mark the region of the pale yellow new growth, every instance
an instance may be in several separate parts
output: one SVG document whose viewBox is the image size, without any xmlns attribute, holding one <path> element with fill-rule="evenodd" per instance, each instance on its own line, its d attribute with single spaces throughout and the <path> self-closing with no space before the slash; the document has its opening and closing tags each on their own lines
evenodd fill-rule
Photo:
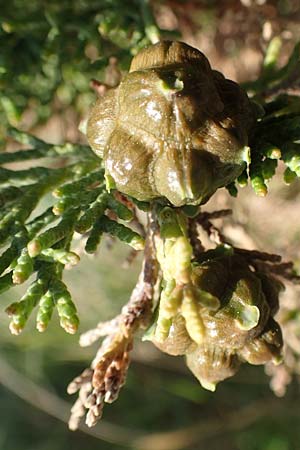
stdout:
<svg viewBox="0 0 300 450">
<path fill-rule="evenodd" d="M 201 300 L 206 304 L 208 300 L 203 293 L 200 301 L 198 289 L 193 287 L 191 278 L 192 272 L 192 266 L 191 262 L 192 256 L 192 247 L 188 239 L 183 232 L 182 236 L 163 239 L 157 239 L 156 246 L 157 257 L 163 273 L 164 286 L 161 293 L 157 323 L 155 334 L 155 339 L 161 343 L 168 337 L 173 318 L 180 311 L 186 322 L 186 328 L 191 338 L 197 343 L 201 343 L 204 332 L 204 326 L 201 318 L 200 309 Z M 214 310 L 217 302 L 214 297 L 208 295 L 209 300 L 213 300 L 211 306 Z"/>
<path fill-rule="evenodd" d="M 191 274 L 191 268 L 192 248 L 188 239 L 184 236 L 180 236 L 182 237 L 177 238 L 170 250 L 168 256 L 168 263 L 169 269 L 172 273 L 174 279 L 175 279 L 177 284 L 186 284 L 190 282 Z"/>
<path fill-rule="evenodd" d="M 177 288 L 173 289 L 171 292 L 167 292 L 167 288 L 161 292 L 159 311 L 159 315 L 157 321 L 157 326 L 155 332 L 155 337 L 158 342 L 162 343 L 168 336 L 170 328 L 172 324 L 172 319 L 177 313 L 180 306 L 182 295 L 182 290 Z"/>
<path fill-rule="evenodd" d="M 192 248 L 188 240 L 185 236 L 181 236 L 175 239 L 166 239 L 163 243 L 159 240 L 156 244 L 157 258 L 162 269 L 164 279 L 168 281 L 175 280 L 176 284 L 179 285 L 187 284 L 190 280 L 191 274 L 191 266 Z"/>
<path fill-rule="evenodd" d="M 181 313 L 185 320 L 186 324 L 186 328 L 190 336 L 197 344 L 201 344 L 203 340 L 204 330 L 204 325 L 201 317 L 200 310 L 197 299 L 197 296 L 195 296 L 194 289 L 188 286 L 184 288 L 183 294 L 183 298 L 181 306 Z"/>
</svg>

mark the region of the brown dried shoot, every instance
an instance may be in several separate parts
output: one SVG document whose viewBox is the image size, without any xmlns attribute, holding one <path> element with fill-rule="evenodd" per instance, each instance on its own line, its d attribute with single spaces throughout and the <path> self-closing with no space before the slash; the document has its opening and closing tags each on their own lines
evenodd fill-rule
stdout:
<svg viewBox="0 0 300 450">
<path fill-rule="evenodd" d="M 138 281 L 127 305 L 123 307 L 121 314 L 111 321 L 99 324 L 94 330 L 90 330 L 81 337 L 80 344 L 84 346 L 91 344 L 101 337 L 106 336 L 89 368 L 85 370 L 68 385 L 68 394 L 78 393 L 78 398 L 72 408 L 68 427 L 73 430 L 77 429 L 80 421 L 86 412 L 86 424 L 90 427 L 95 425 L 102 415 L 104 403 L 111 403 L 117 399 L 120 389 L 124 385 L 130 361 L 130 352 L 133 347 L 134 334 L 141 328 L 145 328 L 148 324 L 152 314 L 152 300 L 154 287 L 156 283 L 158 270 L 153 248 L 153 231 L 150 229 L 146 243 L 144 262 Z"/>
</svg>

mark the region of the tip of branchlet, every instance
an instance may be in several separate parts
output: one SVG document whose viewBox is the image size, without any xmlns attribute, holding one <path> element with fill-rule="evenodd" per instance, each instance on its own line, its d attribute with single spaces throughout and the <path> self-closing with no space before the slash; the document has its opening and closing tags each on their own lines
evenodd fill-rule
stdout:
<svg viewBox="0 0 300 450">
<path fill-rule="evenodd" d="M 61 327 L 68 333 L 70 334 L 74 334 L 76 333 L 78 329 L 79 321 L 76 320 L 76 321 L 61 320 L 60 323 Z"/>
<path fill-rule="evenodd" d="M 70 431 L 76 431 L 78 429 L 79 425 L 79 420 L 75 419 L 74 419 L 71 417 L 68 423 L 68 427 Z"/>
<path fill-rule="evenodd" d="M 86 347 L 91 345 L 94 341 L 93 336 L 94 338 L 95 333 L 90 331 L 88 331 L 82 334 L 81 335 L 79 339 L 79 345 L 82 347 Z"/>
<path fill-rule="evenodd" d="M 11 322 L 9 325 L 9 329 L 11 333 L 11 334 L 16 335 L 20 335 L 23 330 L 23 326 L 20 325 L 14 322 Z"/>
<path fill-rule="evenodd" d="M 25 282 L 27 278 L 24 274 L 23 272 L 18 271 L 14 271 L 12 277 L 13 284 L 21 284 Z"/>
<path fill-rule="evenodd" d="M 52 211 L 55 216 L 59 216 L 63 213 L 63 209 L 59 206 L 59 204 L 55 205 L 54 205 L 52 209 Z"/>
<path fill-rule="evenodd" d="M 77 382 L 76 384 L 73 380 L 67 387 L 67 392 L 70 396 L 71 395 L 77 392 L 79 388 Z"/>
<path fill-rule="evenodd" d="M 282 151 L 278 148 L 273 148 L 269 155 L 267 156 L 271 159 L 280 159 L 282 155 L 281 152 Z"/>
<path fill-rule="evenodd" d="M 67 265 L 72 267 L 78 264 L 80 260 L 80 258 L 76 253 L 72 252 L 68 252 L 65 257 L 64 262 Z"/>
<path fill-rule="evenodd" d="M 135 237 L 131 240 L 130 244 L 134 249 L 138 251 L 139 250 L 143 250 L 145 246 L 145 240 L 141 237 Z"/>
<path fill-rule="evenodd" d="M 53 192 L 52 190 L 52 194 L 55 198 L 59 198 L 62 197 L 62 193 L 60 189 L 61 188 L 59 188 L 55 189 Z"/>
<path fill-rule="evenodd" d="M 40 244 L 38 240 L 34 239 L 35 240 L 30 241 L 27 246 L 29 256 L 33 258 L 34 257 L 38 255 L 41 251 L 42 249 Z"/>
<path fill-rule="evenodd" d="M 102 415 L 102 411 L 101 408 L 98 408 L 96 407 L 89 410 L 86 416 L 86 422 L 85 420 L 86 425 L 90 428 L 96 425 L 96 424 L 100 419 Z"/>
<path fill-rule="evenodd" d="M 5 311 L 8 316 L 11 317 L 17 313 L 18 311 L 18 303 L 16 302 L 14 303 L 13 303 L 6 308 Z"/>
<path fill-rule="evenodd" d="M 268 191 L 267 189 L 261 189 L 256 191 L 256 195 L 260 197 L 265 197 L 267 195 Z"/>
<path fill-rule="evenodd" d="M 78 328 L 77 326 L 73 325 L 68 325 L 64 327 L 65 331 L 70 334 L 75 334 L 77 332 Z"/>
<path fill-rule="evenodd" d="M 36 325 L 36 329 L 40 332 L 42 333 L 43 332 L 47 329 L 47 325 L 41 322 L 37 322 Z"/>
</svg>

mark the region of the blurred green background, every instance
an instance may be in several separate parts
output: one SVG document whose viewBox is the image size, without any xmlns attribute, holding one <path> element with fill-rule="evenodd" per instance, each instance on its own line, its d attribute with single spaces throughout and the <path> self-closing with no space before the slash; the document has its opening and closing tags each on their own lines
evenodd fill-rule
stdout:
<svg viewBox="0 0 300 450">
<path fill-rule="evenodd" d="M 214 394 L 203 390 L 186 368 L 183 359 L 166 356 L 147 343 L 137 340 L 127 381 L 117 402 L 106 406 L 103 421 L 93 429 L 83 428 L 76 432 L 68 432 L 67 421 L 72 400 L 66 394 L 67 383 L 88 365 L 95 352 L 95 348 L 79 348 L 77 336 L 65 335 L 54 318 L 45 334 L 38 334 L 32 322 L 19 337 L 11 337 L 4 308 L 19 297 L 17 292 L 10 292 L 1 297 L 0 380 L 0 450 L 130 449 L 138 450 L 220 449 L 231 450 L 300 450 L 300 433 L 299 384 L 293 380 L 283 398 L 276 398 L 269 387 L 269 379 L 261 367 L 243 367 L 237 376 L 221 384 Z M 149 31 L 155 22 L 164 37 L 177 37 L 201 49 L 215 67 L 236 80 L 256 79 L 267 43 L 275 35 L 280 35 L 283 42 L 283 60 L 300 36 L 300 6 L 298 1 L 287 0 L 165 1 L 80 0 L 40 1 L 13 0 L 8 3 L 1 0 L 0 5 L 0 130 L 4 142 L 6 125 L 11 125 L 30 131 L 52 142 L 83 140 L 78 130 L 79 121 L 85 117 L 95 95 L 90 86 L 90 80 L 94 78 L 105 81 L 105 69 L 111 56 L 117 57 L 120 69 L 125 71 L 132 55 L 149 41 Z M 296 183 L 290 188 L 284 187 L 274 179 L 268 199 L 259 199 L 249 190 L 244 190 L 236 201 L 221 191 L 207 208 L 234 207 L 234 221 L 225 225 L 238 244 L 283 254 L 286 259 L 292 258 L 299 262 L 300 184 Z M 141 260 L 136 260 L 129 269 L 121 268 L 128 251 L 124 246 L 105 241 L 96 258 L 83 257 L 81 263 L 66 275 L 80 314 L 82 332 L 117 314 L 126 302 L 135 283 Z M 296 340 L 300 335 L 296 329 Z"/>
</svg>

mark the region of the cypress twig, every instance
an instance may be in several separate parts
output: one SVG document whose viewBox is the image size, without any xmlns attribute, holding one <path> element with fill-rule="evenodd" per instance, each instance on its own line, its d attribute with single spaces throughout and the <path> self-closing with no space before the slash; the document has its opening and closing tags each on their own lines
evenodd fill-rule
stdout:
<svg viewBox="0 0 300 450">
<path fill-rule="evenodd" d="M 79 321 L 75 305 L 72 301 L 71 296 L 66 286 L 62 281 L 58 279 L 53 279 L 49 286 L 49 292 L 52 296 L 54 302 L 57 308 L 58 313 L 60 318 L 60 324 L 65 331 L 73 335 L 77 330 L 79 323 Z"/>
<path fill-rule="evenodd" d="M 40 254 L 39 253 L 39 258 L 47 261 L 53 262 L 51 261 L 56 261 L 64 265 L 67 265 L 74 266 L 78 263 L 80 259 L 78 255 L 76 253 L 72 252 L 59 248 L 60 249 L 47 248 L 43 250 L 42 250 Z"/>
<path fill-rule="evenodd" d="M 94 224 L 91 230 L 85 246 L 85 251 L 88 253 L 95 253 L 100 243 L 103 232 L 103 226 L 101 220 L 100 222 L 101 216 Z"/>
<path fill-rule="evenodd" d="M 32 258 L 36 256 L 44 250 L 53 246 L 57 242 L 61 240 L 68 235 L 74 228 L 76 219 L 78 216 L 79 212 L 78 208 L 70 211 L 64 215 L 58 225 L 46 231 L 39 236 L 30 241 L 27 246 L 29 254 Z"/>
<path fill-rule="evenodd" d="M 104 189 L 104 187 L 100 187 L 90 191 L 85 191 L 81 192 L 76 195 L 71 195 L 64 197 L 58 202 L 53 206 L 53 211 L 55 215 L 61 215 L 76 204 L 78 206 L 84 207 L 84 205 L 90 205 Z"/>
<path fill-rule="evenodd" d="M 107 204 L 108 194 L 105 192 L 100 194 L 97 198 L 84 213 L 77 222 L 75 226 L 75 230 L 80 233 L 84 233 L 91 228 L 98 218 L 102 216 L 107 208 Z"/>
<path fill-rule="evenodd" d="M 28 235 L 32 238 L 40 231 L 54 221 L 57 220 L 57 216 L 53 213 L 53 209 L 50 206 L 47 210 L 27 224 L 26 227 L 28 231 Z"/>
<path fill-rule="evenodd" d="M 114 211 L 119 218 L 125 221 L 131 221 L 133 217 L 133 213 L 123 204 L 117 200 L 112 196 L 112 195 L 108 197 L 108 205 L 111 210 Z"/>
<path fill-rule="evenodd" d="M 0 277 L 0 294 L 10 289 L 14 284 L 12 278 L 12 271 L 8 273 L 7 274 Z"/>
<path fill-rule="evenodd" d="M 121 241 L 131 246 L 137 250 L 142 250 L 144 247 L 144 239 L 137 233 L 131 229 L 117 222 L 112 220 L 105 216 L 103 216 L 99 221 L 103 227 L 103 231 L 117 237 Z"/>
<path fill-rule="evenodd" d="M 13 283 L 16 284 L 21 284 L 27 280 L 30 276 L 32 273 L 34 269 L 33 261 L 31 257 L 29 255 L 27 248 L 23 248 L 21 254 L 17 260 L 16 265 L 13 271 Z"/>
<path fill-rule="evenodd" d="M 48 326 L 49 323 L 51 319 L 53 311 L 55 306 L 53 297 L 50 291 L 47 291 L 41 298 L 39 302 L 39 307 L 37 315 L 36 323 L 36 327 L 39 332 L 44 332 Z"/>
<path fill-rule="evenodd" d="M 70 195 L 74 195 L 80 192 L 87 187 L 91 186 L 96 183 L 100 183 L 103 182 L 104 176 L 104 169 L 99 169 L 101 170 L 96 170 L 87 175 L 86 175 L 78 180 L 70 182 L 71 183 L 64 184 L 56 189 L 53 193 L 56 197 L 61 197 Z"/>
<path fill-rule="evenodd" d="M 6 310 L 7 314 L 11 317 L 11 321 L 9 327 L 12 334 L 20 334 L 24 328 L 25 325 L 33 309 L 37 304 L 39 300 L 42 296 L 46 290 L 47 283 L 45 279 L 37 277 L 37 278 L 29 287 L 24 295 L 19 302 L 12 303 Z"/>
</svg>

